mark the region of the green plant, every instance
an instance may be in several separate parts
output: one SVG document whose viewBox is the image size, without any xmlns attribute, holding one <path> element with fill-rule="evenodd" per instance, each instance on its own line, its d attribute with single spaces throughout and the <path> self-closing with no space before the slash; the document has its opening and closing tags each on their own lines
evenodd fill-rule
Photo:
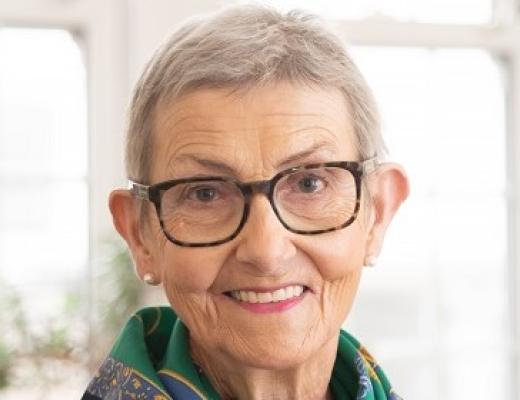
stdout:
<svg viewBox="0 0 520 400">
<path fill-rule="evenodd" d="M 0 342 L 0 390 L 8 386 L 10 377 L 11 371 L 12 356 L 5 345 Z"/>
<path fill-rule="evenodd" d="M 117 334 L 130 315 L 138 308 L 142 305 L 144 292 L 142 283 L 136 277 L 132 260 L 127 248 L 121 240 L 111 240 L 106 242 L 105 246 L 107 257 L 98 280 L 98 285 L 101 289 L 97 301 L 99 311 L 101 319 L 101 328 L 104 332 L 113 335 Z"/>
<path fill-rule="evenodd" d="M 56 310 L 57 316 L 50 317 L 38 324 L 44 327 L 43 331 L 37 332 L 34 325 L 30 323 L 22 297 L 15 287 L 0 281 L 0 324 L 1 328 L 0 333 L 0 390 L 25 379 L 24 371 L 29 369 L 33 383 L 37 381 L 45 383 L 50 379 L 46 370 L 47 363 L 51 360 L 59 360 L 78 364 L 79 360 L 71 356 L 72 349 L 77 346 L 70 334 L 71 329 L 77 327 L 77 321 L 82 319 L 77 307 L 71 306 L 67 300 L 70 296 L 77 296 L 76 292 L 72 294 L 65 293 L 63 310 Z M 16 368 L 22 364 L 24 368 Z M 19 371 L 15 374 L 15 369 Z"/>
<path fill-rule="evenodd" d="M 103 258 L 97 263 L 98 274 L 95 280 L 94 324 L 90 341 L 89 362 L 89 370 L 95 371 L 105 357 L 115 338 L 131 315 L 142 306 L 144 299 L 144 286 L 136 276 L 132 259 L 124 242 L 117 238 L 104 241 L 102 250 Z"/>
<path fill-rule="evenodd" d="M 0 331 L 0 390 L 10 385 L 16 350 L 15 349 L 16 345 L 26 345 L 28 342 L 28 336 L 26 319 L 22 309 L 22 304 L 21 299 L 17 292 L 9 285 L 0 280 L 0 292 L 2 295 L 0 298 L 0 325 L 3 327 Z M 12 341 L 8 342 L 8 337 L 16 337 L 18 343 Z"/>
<path fill-rule="evenodd" d="M 90 368 L 95 368 L 106 354 L 108 348 L 121 328 L 132 313 L 142 305 L 144 292 L 142 283 L 136 277 L 131 258 L 123 241 L 111 238 L 103 243 L 103 258 L 99 266 L 100 272 L 94 284 L 97 294 L 91 308 L 87 310 L 91 296 L 79 288 L 85 286 L 78 282 L 77 288 L 73 287 L 63 293 L 62 306 L 37 325 L 39 329 L 35 329 L 29 320 L 23 299 L 15 288 L 0 280 L 0 360 L 0 390 L 24 380 L 24 376 L 15 376 L 14 370 L 20 371 L 30 370 L 32 382 L 48 385 L 60 379 L 48 371 L 49 363 L 59 362 L 64 365 L 80 367 L 84 366 L 84 356 L 88 352 Z M 78 329 L 89 328 L 91 336 L 89 340 L 78 338 Z M 94 326 L 87 326 L 86 321 L 90 311 L 98 317 L 91 316 L 90 321 L 94 321 Z M 22 364 L 24 368 L 14 368 Z"/>
</svg>

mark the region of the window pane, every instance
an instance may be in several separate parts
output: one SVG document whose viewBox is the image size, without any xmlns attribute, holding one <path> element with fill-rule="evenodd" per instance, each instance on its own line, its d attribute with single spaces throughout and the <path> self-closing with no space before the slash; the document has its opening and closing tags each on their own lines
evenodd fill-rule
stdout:
<svg viewBox="0 0 520 400">
<path fill-rule="evenodd" d="M 268 3 L 285 10 L 294 9 L 304 9 L 331 19 L 362 19 L 372 17 L 382 19 L 392 19 L 402 22 L 406 21 L 433 23 L 474 24 L 485 24 L 491 21 L 493 14 L 493 0 L 487 0 L 356 0 L 349 1 L 327 0 L 323 1 L 303 0 L 269 0 Z"/>
<path fill-rule="evenodd" d="M 381 109 L 384 135 L 393 159 L 404 165 L 410 179 L 411 193 L 389 230 L 378 268 L 365 272 L 356 308 L 345 326 L 364 341 L 385 368 L 399 393 L 405 398 L 458 399 L 471 392 L 471 399 L 507 398 L 508 344 L 507 301 L 507 213 L 505 156 L 505 84 L 501 64 L 487 52 L 474 49 L 442 49 L 353 47 L 351 54 L 373 89 Z M 470 354 L 488 362 L 468 361 Z"/>
<path fill-rule="evenodd" d="M 13 284 L 20 285 L 64 281 L 77 278 L 85 273 L 88 254 L 87 195 L 85 181 L 66 181 L 42 182 L 27 180 L 20 184 L 8 184 L 9 191 L 0 191 L 0 220 L 2 224 L 0 231 L 0 241 L 1 245 L 0 262 L 3 277 Z M 26 250 L 30 245 L 30 251 Z"/>
<path fill-rule="evenodd" d="M 83 363 L 79 362 L 77 349 L 85 346 L 87 330 L 84 303 L 78 300 L 86 291 L 89 238 L 88 222 L 86 72 L 82 52 L 70 33 L 60 29 L 33 29 L 0 27 L 0 322 L 5 328 L 0 333 L 0 349 L 9 351 L 17 355 L 12 360 L 8 391 L 2 393 L 1 398 L 33 398 L 34 392 L 20 392 L 16 385 L 29 381 L 33 382 L 31 390 L 42 393 L 42 388 L 36 386 L 64 382 L 68 385 L 81 379 L 80 388 L 84 385 Z M 67 393 L 65 388 L 60 398 L 77 398 L 81 393 Z M 5 323 L 14 319 L 17 323 Z"/>
<path fill-rule="evenodd" d="M 1 28 L 0 34 L 0 176 L 22 177 L 27 175 L 34 178 L 57 177 L 85 178 L 87 173 L 86 96 L 86 74 L 81 52 L 69 33 L 61 30 L 25 29 Z"/>
</svg>

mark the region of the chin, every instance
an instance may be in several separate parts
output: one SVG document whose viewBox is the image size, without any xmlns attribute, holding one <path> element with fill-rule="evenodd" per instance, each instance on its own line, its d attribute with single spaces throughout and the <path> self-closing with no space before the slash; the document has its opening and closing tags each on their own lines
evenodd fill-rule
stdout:
<svg viewBox="0 0 520 400">
<path fill-rule="evenodd" d="M 261 369 L 276 370 L 282 370 L 289 369 L 302 364 L 317 352 L 319 346 L 310 346 L 310 343 L 289 343 L 278 342 L 274 340 L 270 343 L 264 344 L 259 344 L 251 343 L 246 351 L 239 351 L 235 348 L 231 349 L 230 354 L 239 364 Z"/>
</svg>

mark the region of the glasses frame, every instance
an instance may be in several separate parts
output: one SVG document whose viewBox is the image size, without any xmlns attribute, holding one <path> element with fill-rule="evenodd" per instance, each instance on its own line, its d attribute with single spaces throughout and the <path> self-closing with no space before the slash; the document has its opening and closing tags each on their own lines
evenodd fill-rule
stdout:
<svg viewBox="0 0 520 400">
<path fill-rule="evenodd" d="M 220 176 L 208 176 L 177 179 L 164 181 L 153 185 L 145 185 L 132 180 L 128 181 L 130 193 L 135 197 L 153 203 L 163 232 L 168 240 L 177 245 L 185 247 L 209 247 L 219 245 L 232 240 L 239 235 L 249 216 L 251 202 L 253 194 L 264 194 L 267 198 L 280 223 L 289 231 L 297 234 L 312 235 L 324 233 L 342 229 L 348 226 L 354 222 L 359 212 L 361 199 L 361 183 L 362 177 L 374 171 L 379 166 L 375 157 L 361 162 L 349 161 L 343 161 L 307 164 L 286 169 L 279 172 L 270 179 L 257 181 L 243 182 L 230 177 Z M 356 188 L 356 201 L 354 213 L 346 222 L 338 226 L 326 229 L 309 231 L 293 229 L 286 224 L 281 217 L 274 200 L 274 190 L 278 181 L 286 176 L 299 171 L 310 169 L 322 168 L 323 167 L 334 167 L 348 170 L 354 177 Z M 241 220 L 236 230 L 225 238 L 210 242 L 189 243 L 178 240 L 166 231 L 161 215 L 161 202 L 163 194 L 171 188 L 179 184 L 203 181 L 207 180 L 228 182 L 234 184 L 240 191 L 244 198 L 244 207 Z"/>
</svg>

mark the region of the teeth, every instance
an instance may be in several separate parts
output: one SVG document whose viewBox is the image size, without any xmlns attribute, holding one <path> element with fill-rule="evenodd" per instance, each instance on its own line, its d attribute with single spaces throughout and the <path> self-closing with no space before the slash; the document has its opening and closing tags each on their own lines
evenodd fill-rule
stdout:
<svg viewBox="0 0 520 400">
<path fill-rule="evenodd" d="M 257 294 L 257 298 L 259 303 L 266 303 L 271 302 L 273 301 L 272 294 L 268 292 L 262 292 L 264 293 L 259 293 Z"/>
<path fill-rule="evenodd" d="M 241 296 L 242 300 L 245 301 L 252 303 L 256 303 L 260 300 L 257 298 L 257 294 L 255 292 L 249 291 L 251 292 L 244 292 L 244 295 Z"/>
<path fill-rule="evenodd" d="M 245 302 L 254 303 L 262 303 L 277 302 L 286 300 L 294 297 L 298 297 L 303 294 L 304 288 L 302 285 L 297 285 L 293 286 L 289 286 L 285 288 L 279 289 L 272 292 L 264 292 L 242 291 L 244 290 L 236 291 L 231 291 L 231 295 L 234 299 Z"/>
<path fill-rule="evenodd" d="M 285 299 L 285 290 L 283 289 L 278 289 L 272 293 L 272 301 L 276 302 L 282 300 L 284 297 Z"/>
</svg>

